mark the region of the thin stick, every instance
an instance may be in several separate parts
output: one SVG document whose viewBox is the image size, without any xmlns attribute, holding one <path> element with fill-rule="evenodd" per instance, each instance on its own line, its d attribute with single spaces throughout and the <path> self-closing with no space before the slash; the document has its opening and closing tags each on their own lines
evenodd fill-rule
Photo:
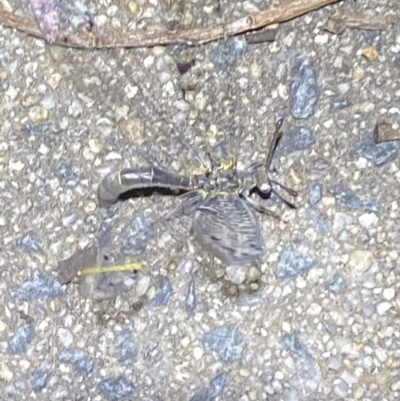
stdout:
<svg viewBox="0 0 400 401">
<path fill-rule="evenodd" d="M 91 275 L 95 275 L 104 273 L 115 272 L 122 272 L 138 270 L 142 268 L 142 264 L 137 262 L 138 263 L 129 263 L 121 265 L 109 266 L 98 266 L 85 268 L 78 271 L 77 274 L 78 276 Z"/>
<path fill-rule="evenodd" d="M 224 23 L 214 25 L 207 27 L 188 30 L 179 30 L 156 32 L 142 32 L 116 35 L 96 36 L 92 33 L 83 32 L 71 34 L 67 37 L 57 38 L 54 44 L 67 47 L 84 48 L 115 48 L 119 47 L 130 48 L 184 43 L 188 45 L 195 45 L 215 41 L 223 38 L 258 29 L 274 23 L 284 22 L 341 0 L 295 0 L 288 3 L 250 14 L 244 17 Z M 43 39 L 43 36 L 38 27 L 36 21 L 13 14 L 4 10 L 0 10 L 0 23 L 5 26 L 19 30 L 29 35 Z"/>
<path fill-rule="evenodd" d="M 364 14 L 335 14 L 328 18 L 329 19 L 325 22 L 324 29 L 332 33 L 340 35 L 344 32 L 346 28 L 369 30 L 385 30 L 389 25 L 393 23 L 393 18 L 390 16 L 380 16 L 382 15 L 375 16 Z"/>
</svg>

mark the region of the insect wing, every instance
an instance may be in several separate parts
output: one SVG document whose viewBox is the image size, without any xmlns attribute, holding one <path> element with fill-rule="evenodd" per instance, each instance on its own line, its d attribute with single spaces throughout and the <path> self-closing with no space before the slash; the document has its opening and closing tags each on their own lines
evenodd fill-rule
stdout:
<svg viewBox="0 0 400 401">
<path fill-rule="evenodd" d="M 196 241 L 206 250 L 218 258 L 224 263 L 228 265 L 243 265 L 261 258 L 263 254 L 263 244 L 261 232 L 258 222 L 244 200 L 233 194 L 225 195 L 219 194 L 206 199 L 202 205 L 196 210 L 193 223 L 193 234 Z"/>
<path fill-rule="evenodd" d="M 129 286 L 124 283 L 127 279 L 127 274 L 115 272 L 113 273 L 101 273 L 90 275 L 82 275 L 79 279 L 78 291 L 82 297 L 97 300 L 102 300 L 115 298 L 117 296 L 130 290 Z"/>
</svg>

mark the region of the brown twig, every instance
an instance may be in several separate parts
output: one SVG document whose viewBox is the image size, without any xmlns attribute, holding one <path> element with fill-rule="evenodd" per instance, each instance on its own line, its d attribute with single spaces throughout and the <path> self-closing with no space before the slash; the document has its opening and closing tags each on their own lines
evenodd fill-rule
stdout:
<svg viewBox="0 0 400 401">
<path fill-rule="evenodd" d="M 83 48 L 113 48 L 120 47 L 129 48 L 184 43 L 190 45 L 202 44 L 223 38 L 258 29 L 274 23 L 284 22 L 312 11 L 342 0 L 295 0 L 276 7 L 272 7 L 223 24 L 218 24 L 207 27 L 188 30 L 181 30 L 132 33 L 113 36 L 95 36 L 91 33 L 76 33 L 64 38 L 57 38 L 54 44 L 68 47 Z M 38 27 L 36 21 L 16 15 L 0 9 L 0 23 L 8 27 L 13 28 L 32 36 L 43 39 L 43 36 Z"/>
<path fill-rule="evenodd" d="M 392 18 L 383 16 L 379 16 L 352 14 L 335 14 L 328 18 L 324 26 L 324 29 L 330 32 L 338 35 L 344 32 L 346 28 L 360 29 L 371 30 L 384 30 L 393 22 Z"/>
</svg>

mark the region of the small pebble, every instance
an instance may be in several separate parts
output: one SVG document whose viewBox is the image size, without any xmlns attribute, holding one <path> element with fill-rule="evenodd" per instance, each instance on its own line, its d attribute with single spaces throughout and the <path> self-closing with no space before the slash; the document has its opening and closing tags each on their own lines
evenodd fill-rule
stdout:
<svg viewBox="0 0 400 401">
<path fill-rule="evenodd" d="M 367 46 L 369 47 L 364 47 L 362 50 L 362 54 L 368 61 L 372 61 L 376 59 L 379 55 L 378 51 L 377 50 L 374 46 Z"/>
<path fill-rule="evenodd" d="M 291 81 L 290 96 L 290 111 L 293 116 L 298 119 L 304 119 L 310 117 L 315 113 L 320 91 L 316 71 L 311 63 L 306 59 L 295 64 L 290 73 L 289 80 Z"/>
<path fill-rule="evenodd" d="M 150 276 L 144 276 L 139 279 L 139 280 L 136 287 L 136 293 L 138 297 L 143 297 L 141 296 L 145 295 L 148 290 L 150 283 Z"/>
<path fill-rule="evenodd" d="M 394 288 L 385 288 L 382 293 L 383 297 L 386 301 L 390 301 L 394 299 L 395 297 L 395 292 Z"/>
<path fill-rule="evenodd" d="M 314 266 L 316 262 L 308 256 L 293 250 L 289 249 L 283 251 L 279 258 L 277 265 L 275 275 L 280 279 L 295 277 L 308 271 Z"/>
<path fill-rule="evenodd" d="M 133 383 L 128 381 L 125 377 L 119 376 L 115 378 L 108 378 L 103 380 L 98 384 L 98 388 L 106 397 L 109 401 L 129 400 L 135 391 L 135 387 Z"/>
<path fill-rule="evenodd" d="M 377 305 L 377 313 L 382 316 L 383 315 L 392 308 L 392 304 L 388 302 L 382 302 Z"/>
<path fill-rule="evenodd" d="M 363 250 L 355 250 L 350 256 L 348 264 L 350 270 L 354 275 L 359 276 L 363 275 L 371 266 L 373 259 L 373 255 L 371 251 Z"/>
<path fill-rule="evenodd" d="M 358 218 L 359 222 L 362 227 L 367 228 L 371 227 L 376 226 L 379 220 L 379 219 L 375 213 L 364 213 Z"/>
<path fill-rule="evenodd" d="M 316 303 L 312 303 L 307 310 L 307 312 L 306 313 L 311 316 L 318 316 L 322 311 L 322 306 Z"/>
<path fill-rule="evenodd" d="M 302 151 L 312 146 L 316 141 L 314 136 L 312 132 L 308 128 L 296 126 L 291 128 L 282 138 L 279 142 L 276 151 L 276 155 L 287 155 L 297 151 Z"/>
<path fill-rule="evenodd" d="M 220 394 L 223 390 L 225 386 L 227 378 L 227 374 L 223 372 L 222 372 L 213 379 L 211 380 L 209 389 L 210 397 L 215 397 Z"/>
<path fill-rule="evenodd" d="M 76 372 L 86 376 L 93 371 L 94 363 L 92 359 L 86 355 L 86 353 L 80 349 L 76 348 L 70 348 L 62 351 L 59 355 L 59 362 L 67 364 L 72 364 Z"/>
<path fill-rule="evenodd" d="M 63 328 L 59 328 L 57 331 L 57 336 L 60 342 L 63 346 L 63 347 L 68 348 L 73 344 L 74 340 L 73 334 L 68 330 Z"/>
<path fill-rule="evenodd" d="M 48 372 L 38 371 L 40 370 L 32 372 L 31 377 L 32 387 L 35 392 L 37 392 L 41 391 L 46 387 L 49 376 Z"/>
<path fill-rule="evenodd" d="M 197 305 L 197 298 L 195 288 L 195 282 L 193 277 L 190 281 L 188 290 L 186 298 L 186 308 L 188 315 L 191 315 L 194 311 Z"/>
<path fill-rule="evenodd" d="M 203 349 L 199 347 L 195 347 L 193 350 L 193 355 L 196 360 L 200 360 L 202 357 L 204 353 Z"/>
<path fill-rule="evenodd" d="M 42 250 L 41 241 L 37 234 L 33 231 L 29 231 L 26 235 L 21 238 L 17 240 L 17 246 L 19 247 L 27 253 L 29 254 L 34 253 L 40 253 Z"/>
<path fill-rule="evenodd" d="M 47 121 L 49 117 L 49 111 L 45 108 L 37 106 L 34 106 L 29 112 L 28 114 L 29 118 L 33 125 L 34 124 L 38 124 L 42 122 Z"/>
<path fill-rule="evenodd" d="M 30 343 L 34 340 L 36 334 L 34 326 L 30 324 L 28 324 L 21 327 L 19 327 L 11 338 L 8 343 L 7 352 L 12 355 L 21 354 L 26 352 Z"/>
<path fill-rule="evenodd" d="M 138 11 L 138 5 L 134 2 L 132 1 L 128 3 L 128 8 L 130 12 L 134 15 L 136 15 Z"/>
<path fill-rule="evenodd" d="M 381 166 L 394 160 L 397 158 L 400 152 L 400 141 L 395 141 L 383 142 L 379 144 L 375 143 L 372 138 L 368 138 L 357 144 L 350 150 L 350 154 L 357 157 L 361 156 L 373 162 L 377 166 Z"/>
<path fill-rule="evenodd" d="M 286 347 L 287 349 L 308 360 L 312 360 L 314 359 L 312 355 L 310 354 L 305 345 L 301 342 L 300 337 L 300 331 L 298 330 L 294 330 L 293 332 L 285 334 L 281 337 L 281 341 L 282 345 Z"/>
<path fill-rule="evenodd" d="M 244 347 L 243 340 L 241 333 L 230 325 L 224 325 L 209 332 L 204 335 L 202 340 L 204 345 L 214 351 L 218 353 L 221 358 L 226 362 L 232 362 L 241 358 L 241 356 Z"/>
<path fill-rule="evenodd" d="M 335 385 L 333 389 L 335 394 L 339 397 L 341 397 L 341 399 L 345 399 L 348 393 L 348 388 L 345 383 L 344 384 L 343 382 L 336 385 Z"/>
<path fill-rule="evenodd" d="M 311 188 L 309 194 L 309 201 L 312 206 L 314 206 L 321 200 L 322 196 L 322 186 L 319 184 L 314 184 Z"/>
<path fill-rule="evenodd" d="M 131 330 L 130 330 L 126 328 L 118 335 L 117 341 L 121 356 L 120 355 L 119 362 L 122 362 L 135 358 L 138 352 L 137 348 L 134 342 L 133 341 L 133 336 Z"/>
<path fill-rule="evenodd" d="M 136 256 L 142 254 L 145 250 L 149 242 L 155 235 L 152 223 L 150 220 L 138 217 L 132 221 L 130 226 L 123 235 L 123 239 L 121 249 L 122 253 L 126 255 L 132 256 Z"/>
<path fill-rule="evenodd" d="M 341 289 L 341 286 L 343 282 L 343 277 L 340 273 L 336 273 L 331 280 L 325 283 L 325 288 L 329 291 L 335 294 L 336 294 L 340 293 Z"/>
<path fill-rule="evenodd" d="M 53 280 L 50 276 L 44 275 L 37 275 L 31 280 L 24 282 L 21 288 L 16 289 L 12 291 L 12 296 L 19 300 L 26 301 L 32 301 L 42 299 L 60 298 L 64 296 L 64 291 L 61 285 L 57 282 Z"/>
<path fill-rule="evenodd" d="M 166 278 L 165 277 L 161 283 L 158 293 L 149 301 L 148 306 L 151 307 L 157 307 L 162 306 L 167 304 L 170 297 L 171 297 L 173 290 L 171 282 Z"/>
<path fill-rule="evenodd" d="M 254 62 L 250 65 L 250 73 L 253 79 L 259 79 L 260 78 L 262 74 L 262 70 L 259 64 L 258 64 Z"/>
</svg>

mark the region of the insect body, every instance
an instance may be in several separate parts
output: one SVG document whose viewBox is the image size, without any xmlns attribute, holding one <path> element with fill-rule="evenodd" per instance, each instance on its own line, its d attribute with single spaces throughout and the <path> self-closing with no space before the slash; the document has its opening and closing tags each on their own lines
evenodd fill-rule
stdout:
<svg viewBox="0 0 400 401">
<path fill-rule="evenodd" d="M 292 203 L 281 197 L 274 189 L 272 184 L 276 184 L 287 191 L 290 195 L 297 196 L 296 192 L 269 179 L 268 172 L 277 143 L 281 135 L 282 119 L 276 125 L 272 143 L 266 161 L 262 163 L 253 163 L 249 165 L 242 171 L 237 171 L 234 167 L 223 168 L 204 174 L 194 175 L 190 177 L 173 173 L 154 167 L 124 169 L 109 174 L 104 178 L 99 187 L 99 200 L 102 205 L 109 205 L 118 201 L 121 195 L 129 191 L 147 188 L 162 188 L 174 191 L 179 190 L 186 193 L 187 200 L 184 204 L 183 213 L 194 215 L 192 231 L 195 240 L 206 250 L 218 258 L 226 265 L 242 265 L 252 262 L 261 258 L 263 254 L 263 244 L 261 232 L 258 222 L 251 209 L 276 217 L 273 213 L 260 204 L 251 194 L 255 193 L 265 198 L 273 192 L 290 207 L 295 207 Z"/>
</svg>

